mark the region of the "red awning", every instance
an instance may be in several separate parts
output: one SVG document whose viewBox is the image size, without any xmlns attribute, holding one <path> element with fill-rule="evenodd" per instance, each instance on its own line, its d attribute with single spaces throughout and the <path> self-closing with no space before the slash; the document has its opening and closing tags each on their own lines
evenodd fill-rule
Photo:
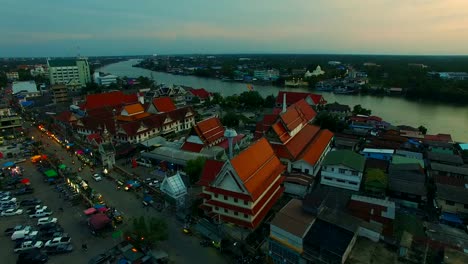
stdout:
<svg viewBox="0 0 468 264">
<path fill-rule="evenodd" d="M 95 230 L 99 230 L 104 228 L 105 227 L 110 223 L 111 223 L 111 219 L 106 215 L 101 213 L 99 213 L 91 216 L 88 221 L 89 225 Z"/>
<path fill-rule="evenodd" d="M 89 208 L 83 211 L 85 215 L 90 215 L 95 213 L 98 211 L 93 207 L 91 208 Z"/>
</svg>

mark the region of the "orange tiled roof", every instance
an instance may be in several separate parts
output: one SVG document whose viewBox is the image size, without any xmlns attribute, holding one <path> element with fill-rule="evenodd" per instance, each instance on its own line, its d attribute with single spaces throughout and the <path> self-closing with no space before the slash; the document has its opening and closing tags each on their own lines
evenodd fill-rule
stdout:
<svg viewBox="0 0 468 264">
<path fill-rule="evenodd" d="M 320 127 L 313 125 L 308 124 L 298 133 L 289 141 L 286 143 L 286 147 L 291 156 L 291 160 L 296 160 L 306 147 L 311 143 L 315 136 L 317 136 L 320 130 Z"/>
<path fill-rule="evenodd" d="M 154 98 L 152 103 L 159 113 L 160 112 L 168 112 L 172 111 L 176 109 L 176 107 L 171 98 L 169 97 L 160 97 L 158 98 Z"/>
<path fill-rule="evenodd" d="M 285 129 L 289 132 L 293 130 L 302 124 L 304 125 L 310 122 L 315 118 L 316 114 L 315 110 L 309 105 L 307 103 L 304 99 L 300 100 L 287 108 L 286 112 L 280 114 L 280 119 Z M 277 133 L 280 138 L 282 134 L 278 134 L 277 129 L 274 128 Z"/>
<path fill-rule="evenodd" d="M 251 195 L 254 201 L 262 195 L 262 194 L 280 175 L 284 171 L 285 167 L 277 157 L 268 141 L 264 138 L 262 138 L 245 150 L 231 160 L 231 164 L 243 182 L 244 185 Z"/>
<path fill-rule="evenodd" d="M 215 117 L 211 117 L 211 118 L 206 119 L 197 123 L 195 127 L 194 127 L 196 132 L 198 135 L 205 143 L 210 144 L 215 141 L 224 136 L 224 128 L 219 118 Z"/>
<path fill-rule="evenodd" d="M 151 115 L 150 113 L 142 112 L 144 113 L 134 114 L 136 115 L 126 116 L 120 115 L 115 118 L 119 121 L 129 122 L 145 118 Z"/>
<path fill-rule="evenodd" d="M 301 158 L 310 164 L 316 164 L 326 147 L 330 142 L 332 139 L 334 135 L 332 132 L 327 129 L 323 130 L 321 130 L 317 136 L 316 136 L 311 144 L 309 144 L 301 156 Z"/>
<path fill-rule="evenodd" d="M 124 110 L 131 116 L 132 115 L 139 114 L 143 112 L 144 112 L 144 110 L 143 106 L 139 103 L 137 103 L 133 104 L 124 106 Z"/>
</svg>

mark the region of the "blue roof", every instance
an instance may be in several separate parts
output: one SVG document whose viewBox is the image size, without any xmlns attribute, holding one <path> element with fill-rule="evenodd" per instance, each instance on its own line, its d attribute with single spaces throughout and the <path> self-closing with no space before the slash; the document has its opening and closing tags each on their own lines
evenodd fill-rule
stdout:
<svg viewBox="0 0 468 264">
<path fill-rule="evenodd" d="M 463 222 L 460 218 L 460 217 L 455 214 L 449 213 L 442 213 L 441 218 L 441 220 L 445 220 L 445 221 L 459 224 L 463 224 Z"/>
<path fill-rule="evenodd" d="M 468 150 L 468 143 L 460 143 L 459 145 L 462 150 Z"/>
<path fill-rule="evenodd" d="M 25 102 L 21 102 L 21 105 L 24 107 L 28 107 L 34 105 L 34 102 L 32 101 L 23 101 Z"/>
</svg>

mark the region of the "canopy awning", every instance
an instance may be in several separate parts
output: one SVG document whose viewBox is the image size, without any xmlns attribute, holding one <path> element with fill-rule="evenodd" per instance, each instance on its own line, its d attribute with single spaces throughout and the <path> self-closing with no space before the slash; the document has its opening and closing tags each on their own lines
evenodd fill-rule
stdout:
<svg viewBox="0 0 468 264">
<path fill-rule="evenodd" d="M 68 167 L 64 164 L 61 164 L 57 167 L 60 169 L 65 169 Z"/>
<path fill-rule="evenodd" d="M 48 177 L 50 178 L 54 177 L 57 177 L 58 175 L 56 171 L 52 169 L 48 170 L 43 173 Z"/>
<path fill-rule="evenodd" d="M 4 163 L 3 166 L 5 168 L 15 166 L 15 163 L 11 161 Z"/>
<path fill-rule="evenodd" d="M 90 215 L 95 213 L 98 211 L 94 208 L 93 207 L 89 208 L 83 211 L 85 215 Z"/>
</svg>

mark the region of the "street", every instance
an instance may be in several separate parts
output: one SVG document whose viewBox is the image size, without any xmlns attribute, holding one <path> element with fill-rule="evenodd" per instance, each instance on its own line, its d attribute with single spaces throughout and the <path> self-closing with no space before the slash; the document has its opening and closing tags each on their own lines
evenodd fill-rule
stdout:
<svg viewBox="0 0 468 264">
<path fill-rule="evenodd" d="M 82 178 L 87 180 L 92 188 L 103 195 L 105 201 L 111 206 L 122 212 L 127 223 L 130 218 L 142 216 L 140 215 L 159 217 L 166 219 L 169 230 L 169 240 L 160 243 L 160 248 L 168 253 L 170 260 L 176 263 L 226 263 L 226 261 L 217 249 L 210 247 L 202 247 L 197 237 L 184 235 L 182 231 L 183 223 L 176 221 L 174 216 L 159 212 L 152 208 L 142 206 L 142 200 L 138 200 L 134 193 L 122 190 L 117 190 L 115 183 L 104 177 L 102 181 L 97 182 L 92 179 L 92 171 L 86 166 L 79 174 Z M 42 138 L 43 142 L 51 144 L 46 149 L 50 152 L 55 152 L 59 158 L 63 158 L 63 163 L 77 172 L 81 162 L 74 157 L 70 157 L 68 152 L 59 145 L 58 143 L 44 135 Z M 96 241 L 96 247 L 100 250 L 94 250 L 94 243 L 89 243 L 90 250 L 86 254 L 92 257 L 91 252 L 95 252 L 104 251 L 113 246 L 119 241 L 113 241 L 111 238 L 105 239 L 94 238 L 88 230 L 82 232 L 81 236 L 77 236 L 78 239 L 82 239 L 91 238 Z M 78 220 L 84 217 L 82 212 L 85 208 L 82 206 L 77 206 L 73 208 L 66 208 L 64 214 L 71 214 Z M 38 129 L 32 129 L 31 135 L 40 139 L 41 133 Z M 54 196 L 44 199 L 47 205 L 49 199 L 56 200 L 61 203 L 57 196 L 56 192 Z M 45 185 L 42 181 L 42 177 L 35 177 L 40 179 L 38 183 L 34 182 L 34 185 Z M 110 172 L 112 177 L 121 177 L 118 175 L 113 175 L 114 172 Z M 119 228 L 120 229 L 125 229 L 125 223 Z M 30 162 L 26 162 L 28 166 L 33 166 Z M 64 226 L 67 233 L 69 228 Z M 76 161 L 72 165 L 72 159 Z M 43 199 L 38 194 L 38 198 Z M 28 167 L 27 171 L 31 171 Z"/>
</svg>

